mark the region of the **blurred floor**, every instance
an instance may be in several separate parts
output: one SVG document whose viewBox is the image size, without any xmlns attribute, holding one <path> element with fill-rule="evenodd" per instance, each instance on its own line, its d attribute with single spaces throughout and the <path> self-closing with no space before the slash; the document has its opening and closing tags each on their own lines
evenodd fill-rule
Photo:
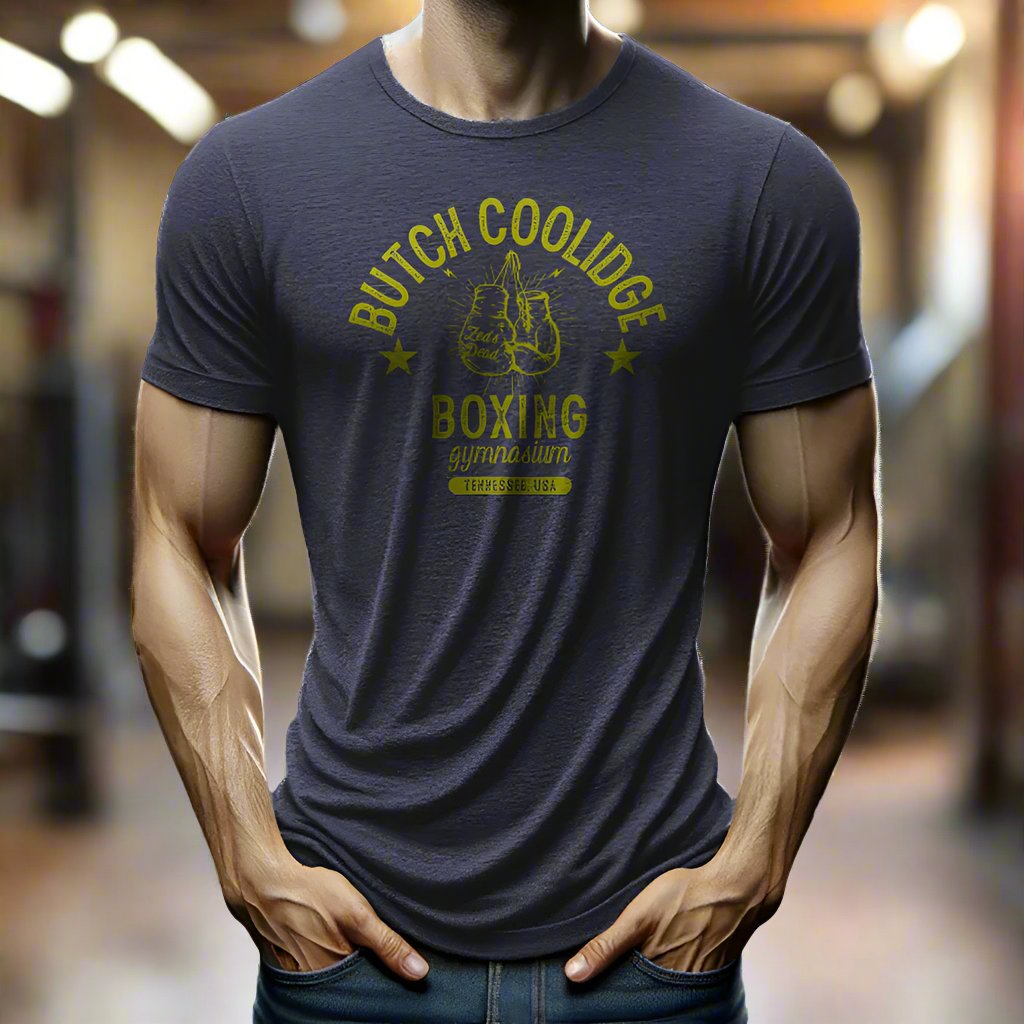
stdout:
<svg viewBox="0 0 1024 1024">
<path fill-rule="evenodd" d="M 1024 943 L 1017 913 L 1001 895 L 995 861 L 953 819 L 957 765 L 941 727 L 858 728 L 856 741 L 844 756 L 799 858 L 781 911 L 753 940 L 745 957 L 752 1024 L 1007 1024 L 1020 1019 L 1024 987 L 1019 971 Z M 0 1023 L 9 1024 L 226 1024 L 248 1021 L 257 960 L 247 938 L 222 907 L 209 857 L 156 727 L 120 730 L 102 751 L 112 787 L 110 811 L 103 823 L 61 830 L 41 824 L 16 824 L 7 815 L 0 827 L 0 909 Z M 262 642 L 268 689 L 268 759 L 272 782 L 283 772 L 283 735 L 292 711 L 305 651 L 305 635 L 264 632 Z M 739 766 L 741 711 L 716 695 L 742 689 L 721 683 L 727 669 L 709 665 L 709 722 L 721 752 L 723 781 L 734 792 Z"/>
</svg>

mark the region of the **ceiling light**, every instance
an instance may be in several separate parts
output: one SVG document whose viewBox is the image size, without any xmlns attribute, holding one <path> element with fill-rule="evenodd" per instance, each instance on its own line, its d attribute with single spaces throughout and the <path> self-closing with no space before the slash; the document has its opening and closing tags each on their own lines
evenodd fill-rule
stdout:
<svg viewBox="0 0 1024 1024">
<path fill-rule="evenodd" d="M 348 22 L 348 18 L 341 0 L 292 0 L 289 19 L 292 30 L 302 39 L 310 43 L 321 44 L 333 42 L 341 36 Z"/>
<path fill-rule="evenodd" d="M 204 88 L 148 40 L 141 38 L 128 38 L 117 44 L 102 66 L 102 75 L 107 82 L 147 113 L 180 143 L 192 144 L 216 123 L 219 115 L 213 100 Z"/>
<path fill-rule="evenodd" d="M 89 9 L 76 14 L 65 22 L 61 34 L 61 45 L 64 52 L 69 58 L 81 63 L 94 63 L 104 58 L 110 52 L 117 41 L 119 33 L 117 25 L 109 15 L 99 9 Z"/>
<path fill-rule="evenodd" d="M 965 28 L 959 13 L 950 6 L 940 3 L 926 3 L 910 19 L 903 30 L 902 41 L 907 54 L 914 63 L 923 68 L 937 68 L 951 60 L 963 47 L 965 40 Z"/>
<path fill-rule="evenodd" d="M 590 9 L 593 16 L 600 24 L 613 31 L 624 33 L 631 33 L 639 28 L 643 20 L 643 4 L 638 0 L 591 0 Z"/>
<path fill-rule="evenodd" d="M 859 72 L 850 72 L 837 79 L 828 92 L 826 106 L 829 115 L 836 127 L 848 135 L 861 135 L 871 130 L 877 123 L 882 113 L 884 103 L 879 85 L 872 76 Z"/>
<path fill-rule="evenodd" d="M 20 105 L 41 116 L 58 116 L 68 107 L 73 91 L 71 80 L 63 70 L 22 48 L 0 38 L 0 96 Z"/>
</svg>

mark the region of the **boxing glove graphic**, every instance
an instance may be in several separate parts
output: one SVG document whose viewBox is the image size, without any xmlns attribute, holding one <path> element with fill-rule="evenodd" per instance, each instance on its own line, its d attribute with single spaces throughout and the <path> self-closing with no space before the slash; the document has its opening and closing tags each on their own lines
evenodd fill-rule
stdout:
<svg viewBox="0 0 1024 1024">
<path fill-rule="evenodd" d="M 525 375 L 539 375 L 553 368 L 558 362 L 560 350 L 560 338 L 558 329 L 550 311 L 550 297 L 548 293 L 540 290 L 523 290 L 517 293 L 519 317 L 515 325 L 518 338 L 513 347 L 512 359 L 514 368 Z"/>
<path fill-rule="evenodd" d="M 521 278 L 521 262 L 517 253 L 510 249 L 493 283 L 475 286 L 471 309 L 463 325 L 458 341 L 460 356 L 464 364 L 472 371 L 487 376 L 498 376 L 517 371 L 525 375 L 538 375 L 548 371 L 558 363 L 560 348 L 560 336 L 550 309 L 550 297 L 547 292 L 525 288 Z M 517 319 L 514 323 L 509 316 L 510 289 L 515 298 Z"/>
<path fill-rule="evenodd" d="M 479 285 L 475 287 L 472 306 L 459 335 L 458 344 L 461 359 L 469 369 L 479 374 L 490 376 L 499 376 L 508 373 L 512 368 L 510 349 L 516 338 L 516 329 L 508 314 L 509 293 L 501 283 Z"/>
</svg>

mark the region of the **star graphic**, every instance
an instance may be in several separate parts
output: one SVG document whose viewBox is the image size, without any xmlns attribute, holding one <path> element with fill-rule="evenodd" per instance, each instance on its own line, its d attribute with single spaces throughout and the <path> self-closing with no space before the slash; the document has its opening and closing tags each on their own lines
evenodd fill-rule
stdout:
<svg viewBox="0 0 1024 1024">
<path fill-rule="evenodd" d="M 620 344 L 617 350 L 603 352 L 612 360 L 612 366 L 610 371 L 611 375 L 621 368 L 626 368 L 632 375 L 634 371 L 632 364 L 632 360 L 636 358 L 641 352 L 628 350 L 623 339 Z"/>
<path fill-rule="evenodd" d="M 394 369 L 403 369 L 407 374 L 412 375 L 412 372 L 409 366 L 409 361 L 417 352 L 403 349 L 402 345 L 400 340 L 396 338 L 394 350 L 382 350 L 378 352 L 388 360 L 388 366 L 385 374 L 390 374 Z"/>
</svg>

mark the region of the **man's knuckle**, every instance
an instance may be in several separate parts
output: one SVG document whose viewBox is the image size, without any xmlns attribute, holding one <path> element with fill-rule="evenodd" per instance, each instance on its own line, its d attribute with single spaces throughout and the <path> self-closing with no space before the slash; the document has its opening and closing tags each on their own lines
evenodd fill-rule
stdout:
<svg viewBox="0 0 1024 1024">
<path fill-rule="evenodd" d="M 393 931 L 385 930 L 378 938 L 376 944 L 377 951 L 386 959 L 395 960 L 400 959 L 406 948 L 404 941 Z"/>
<path fill-rule="evenodd" d="M 344 917 L 345 922 L 353 929 L 363 933 L 369 931 L 372 927 L 376 919 L 376 915 L 367 907 L 357 904 L 347 908 Z"/>
</svg>

